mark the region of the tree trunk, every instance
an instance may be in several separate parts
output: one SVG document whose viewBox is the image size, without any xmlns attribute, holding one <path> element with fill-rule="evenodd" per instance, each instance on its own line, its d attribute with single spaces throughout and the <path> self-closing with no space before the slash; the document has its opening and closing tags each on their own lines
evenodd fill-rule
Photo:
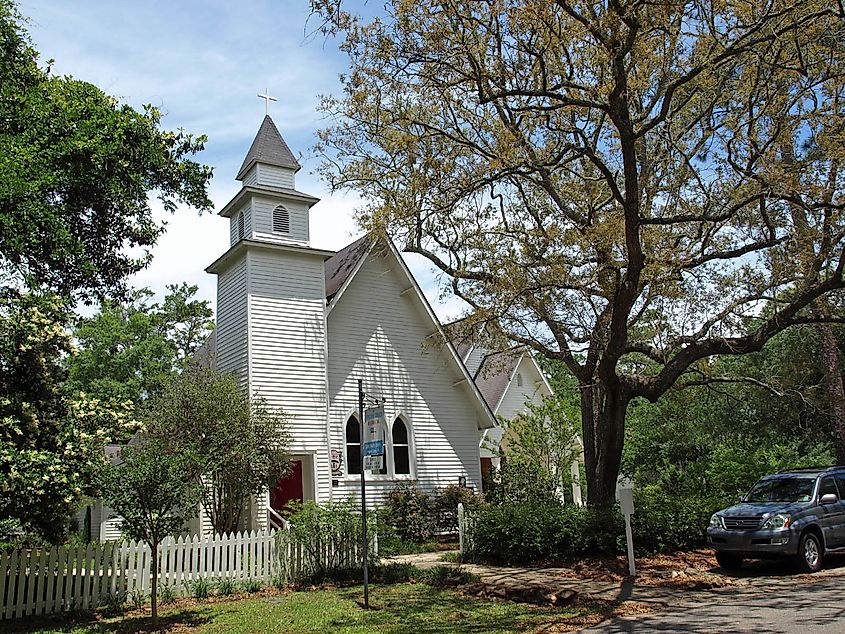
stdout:
<svg viewBox="0 0 845 634">
<path fill-rule="evenodd" d="M 151 601 L 152 625 L 155 631 L 158 627 L 157 594 L 158 564 L 158 542 L 151 543 L 152 561 Z"/>
<path fill-rule="evenodd" d="M 587 502 L 590 507 L 611 507 L 615 502 L 615 492 L 621 461 L 624 439 L 625 419 L 629 398 L 624 395 L 618 381 L 610 386 L 598 381 L 589 386 L 581 386 L 581 410 L 587 486 Z"/>
<path fill-rule="evenodd" d="M 845 391 L 838 356 L 838 346 L 831 323 L 821 323 L 816 326 L 819 337 L 819 345 L 822 368 L 828 400 L 837 464 L 845 466 Z"/>
</svg>

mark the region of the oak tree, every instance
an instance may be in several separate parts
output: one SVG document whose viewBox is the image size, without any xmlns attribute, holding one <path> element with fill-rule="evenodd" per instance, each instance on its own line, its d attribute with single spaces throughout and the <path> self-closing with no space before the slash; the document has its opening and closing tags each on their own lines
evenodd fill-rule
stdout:
<svg viewBox="0 0 845 634">
<path fill-rule="evenodd" d="M 145 267 L 151 258 L 150 249 L 165 229 L 153 216 L 148 194 L 154 191 L 166 211 L 174 211 L 179 202 L 207 211 L 212 206 L 206 192 L 212 169 L 193 161 L 190 156 L 203 149 L 205 137 L 160 129 L 161 112 L 148 105 L 140 112 L 108 95 L 94 85 L 69 77 L 57 77 L 38 64 L 38 54 L 31 44 L 12 0 L 0 0 L 0 211 L 0 272 L 11 286 L 47 287 L 57 294 L 89 300 L 123 293 L 125 278 Z"/>
<path fill-rule="evenodd" d="M 612 504 L 623 444 L 626 411 L 633 398 L 658 399 L 670 386 L 707 375 L 712 357 L 758 351 L 768 339 L 794 324 L 837 320 L 836 311 L 817 310 L 819 299 L 838 295 L 843 286 L 842 172 L 845 22 L 841 5 L 817 0 L 798 3 L 781 0 L 642 2 L 638 0 L 450 0 L 388 1 L 383 15 L 365 19 L 350 13 L 340 0 L 311 0 L 324 32 L 338 36 L 351 64 L 340 97 L 326 97 L 322 106 L 333 122 L 321 134 L 318 150 L 327 158 L 322 171 L 334 188 L 354 188 L 365 198 L 360 220 L 369 229 L 386 232 L 406 250 L 426 256 L 442 273 L 446 287 L 471 306 L 475 322 L 492 324 L 508 339 L 564 362 L 578 381 L 589 504 Z M 845 429 L 840 429 L 840 460 L 845 459 Z"/>
</svg>

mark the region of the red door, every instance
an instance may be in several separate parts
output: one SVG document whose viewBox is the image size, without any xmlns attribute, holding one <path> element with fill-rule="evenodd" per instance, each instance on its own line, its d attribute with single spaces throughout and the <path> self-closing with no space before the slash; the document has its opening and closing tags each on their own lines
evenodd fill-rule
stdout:
<svg viewBox="0 0 845 634">
<path fill-rule="evenodd" d="M 283 511 L 289 502 L 295 500 L 301 503 L 303 500 L 303 485 L 302 460 L 294 460 L 292 464 L 291 472 L 285 477 L 280 479 L 270 493 L 270 504 L 273 509 L 279 512 Z"/>
</svg>

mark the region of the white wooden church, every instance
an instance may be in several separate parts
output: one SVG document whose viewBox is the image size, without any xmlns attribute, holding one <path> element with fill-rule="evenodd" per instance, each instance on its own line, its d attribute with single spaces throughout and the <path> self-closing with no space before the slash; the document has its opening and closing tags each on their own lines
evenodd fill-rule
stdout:
<svg viewBox="0 0 845 634">
<path fill-rule="evenodd" d="M 310 212 L 319 199 L 296 190 L 295 178 L 300 166 L 270 117 L 266 115 L 237 176 L 243 187 L 219 213 L 230 222 L 230 248 L 205 270 L 217 276 L 217 322 L 215 331 L 197 354 L 197 361 L 237 375 L 251 394 L 263 396 L 270 406 L 291 414 L 293 472 L 265 494 L 252 500 L 244 528 L 261 529 L 278 522 L 278 512 L 291 500 L 338 500 L 359 496 L 361 471 L 357 381 L 361 378 L 367 395 L 383 400 L 386 417 L 384 465 L 380 471 L 366 474 L 368 506 L 378 506 L 399 480 L 414 479 L 425 491 L 459 483 L 481 492 L 483 471 L 497 465 L 496 452 L 489 449 L 502 439 L 496 415 L 509 418 L 552 391 L 539 368 L 527 353 L 505 355 L 506 363 L 494 362 L 495 352 L 452 344 L 399 253 L 390 242 L 365 236 L 337 252 L 312 248 L 309 237 Z M 93 538 L 118 538 L 120 520 L 97 500 L 94 504 Z M 200 514 L 190 530 L 208 533 L 211 524 Z"/>
<path fill-rule="evenodd" d="M 204 352 L 218 370 L 238 375 L 250 393 L 264 397 L 269 405 L 291 414 L 293 472 L 266 495 L 252 501 L 250 527 L 263 528 L 290 499 L 325 501 L 358 495 L 361 469 L 357 379 L 361 378 L 367 395 L 385 400 L 386 423 L 384 468 L 368 477 L 368 501 L 377 506 L 399 479 L 415 479 L 426 490 L 461 482 L 480 491 L 479 434 L 496 426 L 495 416 L 440 326 L 424 296 L 393 244 L 365 236 L 336 253 L 311 247 L 309 236 L 310 212 L 319 199 L 296 190 L 295 178 L 300 166 L 268 115 L 264 120 L 238 174 L 243 187 L 219 213 L 230 221 L 230 248 L 205 270 L 217 276 L 217 331 Z"/>
</svg>

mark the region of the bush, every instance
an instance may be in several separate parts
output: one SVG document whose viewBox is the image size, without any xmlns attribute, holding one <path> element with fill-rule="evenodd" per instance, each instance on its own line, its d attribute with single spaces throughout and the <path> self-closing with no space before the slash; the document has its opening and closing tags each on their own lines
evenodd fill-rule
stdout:
<svg viewBox="0 0 845 634">
<path fill-rule="evenodd" d="M 450 485 L 435 492 L 432 502 L 436 518 L 437 529 L 441 532 L 453 534 L 458 532 L 457 508 L 459 504 L 463 504 L 466 509 L 476 508 L 481 502 L 480 498 L 470 489 L 456 485 Z"/>
<path fill-rule="evenodd" d="M 646 554 L 705 547 L 706 529 L 710 516 L 714 511 L 724 506 L 723 502 L 717 499 L 697 497 L 689 495 L 669 495 L 658 486 L 651 485 L 635 492 L 635 513 L 632 517 L 632 529 L 636 552 Z"/>
<path fill-rule="evenodd" d="M 437 588 L 453 587 L 469 583 L 478 581 L 479 577 L 467 571 L 459 566 L 439 565 L 423 572 L 421 576 L 422 581 L 428 585 Z"/>
<path fill-rule="evenodd" d="M 316 582 L 326 579 L 331 579 L 335 572 L 359 568 L 363 563 L 352 555 L 356 546 L 362 539 L 362 525 L 361 516 L 356 504 L 351 499 L 343 502 L 330 502 L 323 505 L 318 505 L 311 501 L 296 506 L 290 518 L 290 531 L 277 531 L 278 549 L 279 554 L 286 552 L 286 539 L 302 545 L 306 566 L 303 576 Z M 369 556 L 371 560 L 376 559 L 374 553 L 377 525 L 372 515 L 368 513 L 368 530 Z M 286 558 L 282 557 L 280 563 L 283 566 L 287 564 Z"/>
<path fill-rule="evenodd" d="M 202 577 L 194 580 L 190 587 L 192 597 L 198 600 L 204 600 L 208 598 L 211 592 L 211 585 L 208 579 Z"/>
<path fill-rule="evenodd" d="M 250 593 L 255 593 L 261 591 L 263 587 L 263 585 L 261 581 L 257 579 L 249 579 L 242 582 L 242 587 L 245 592 Z"/>
<path fill-rule="evenodd" d="M 614 554 L 623 551 L 624 537 L 624 528 L 621 517 L 617 511 L 596 511 L 588 508 L 569 505 L 564 506 L 557 502 L 550 504 L 528 503 L 516 504 L 487 505 L 480 507 L 472 514 L 468 532 L 468 559 L 512 565 L 549 561 L 566 560 L 587 555 Z"/>
<path fill-rule="evenodd" d="M 560 503 L 556 488 L 556 483 L 547 471 L 534 464 L 512 460 L 503 463 L 498 471 L 494 472 L 486 482 L 485 499 L 489 503 L 497 505 L 530 504 L 550 504 L 555 505 Z"/>
<path fill-rule="evenodd" d="M 218 595 L 223 596 L 228 596 L 234 594 L 237 590 L 237 583 L 233 578 L 229 577 L 225 577 L 218 580 L 216 584 L 216 588 Z"/>
<path fill-rule="evenodd" d="M 164 583 L 158 586 L 158 601 L 162 604 L 170 604 L 174 602 L 176 598 L 175 590 L 174 586 L 168 583 Z"/>
<path fill-rule="evenodd" d="M 431 497 L 418 488 L 416 481 L 406 481 L 398 484 L 390 491 L 380 516 L 383 524 L 389 526 L 401 541 L 414 544 L 421 544 L 431 540 L 434 536 L 437 526 L 437 514 Z"/>
</svg>

